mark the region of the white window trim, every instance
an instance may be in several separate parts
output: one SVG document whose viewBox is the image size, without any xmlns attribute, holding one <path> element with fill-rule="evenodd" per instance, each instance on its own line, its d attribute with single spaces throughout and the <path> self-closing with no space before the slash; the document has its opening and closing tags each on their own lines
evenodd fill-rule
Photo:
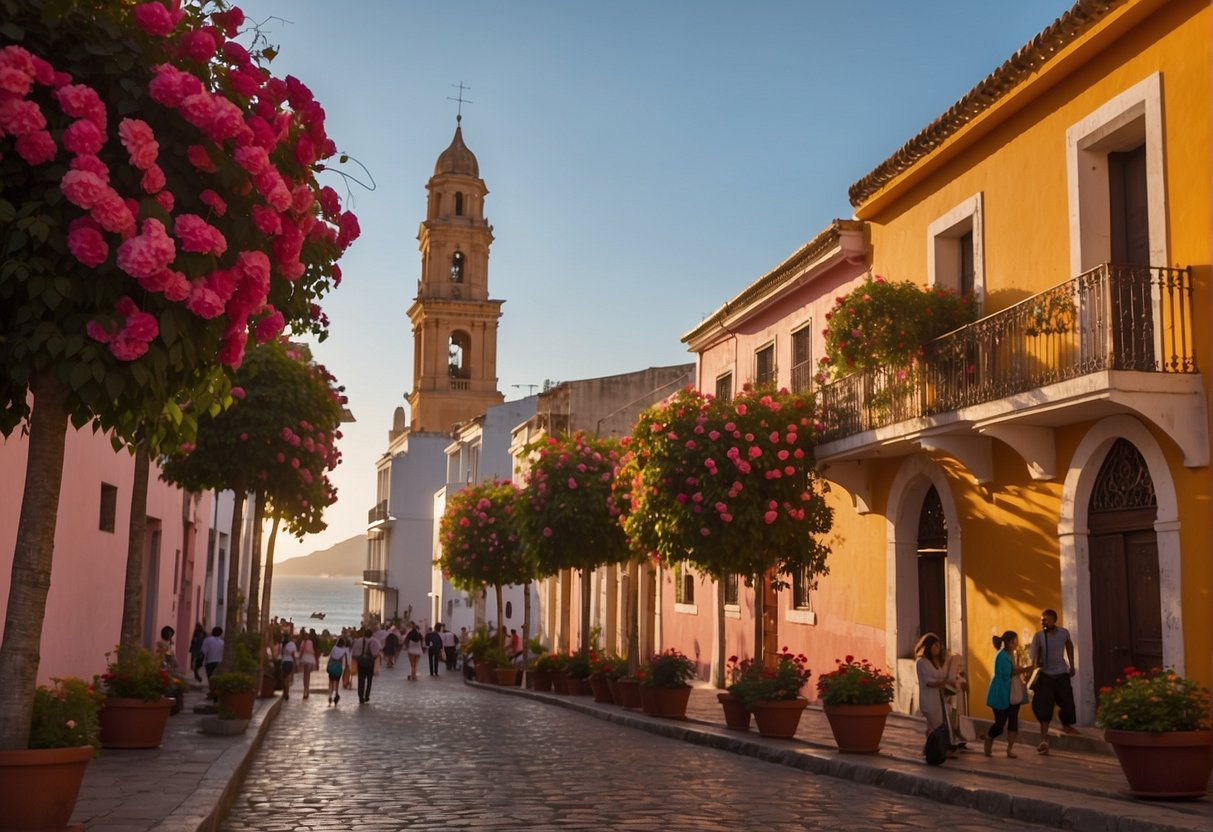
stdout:
<svg viewBox="0 0 1213 832">
<path fill-rule="evenodd" d="M 741 617 L 740 604 L 725 604 L 723 607 L 724 617 L 732 619 L 740 619 Z"/>
<path fill-rule="evenodd" d="M 1108 101 L 1066 130 L 1066 149 L 1071 278 L 1076 276 L 1110 259 L 1110 199 L 1108 191 L 1107 152 L 1118 149 L 1114 143 L 1118 133 L 1141 121 L 1146 147 L 1147 184 L 1151 266 L 1168 266 L 1167 230 L 1161 73 L 1155 72 Z"/>
<path fill-rule="evenodd" d="M 786 614 L 786 620 L 790 623 L 795 623 L 809 625 L 816 625 L 817 621 L 816 611 L 807 609 L 789 609 Z"/>
<path fill-rule="evenodd" d="M 927 246 L 927 272 L 929 285 L 934 286 L 937 282 L 937 247 L 940 239 L 952 239 L 951 232 L 967 220 L 971 220 L 971 228 L 973 237 L 974 281 L 974 300 L 977 308 L 981 309 L 983 305 L 985 284 L 984 261 L 984 226 L 983 217 L 984 207 L 983 192 L 979 191 L 954 207 L 929 224 Z"/>
<path fill-rule="evenodd" d="M 696 604 L 692 604 L 674 603 L 674 611 L 677 613 L 692 615 L 698 615 L 698 608 Z"/>
</svg>

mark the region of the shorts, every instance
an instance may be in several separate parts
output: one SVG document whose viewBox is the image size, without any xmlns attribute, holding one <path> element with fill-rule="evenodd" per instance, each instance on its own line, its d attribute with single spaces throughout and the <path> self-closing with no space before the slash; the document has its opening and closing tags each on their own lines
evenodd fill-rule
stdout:
<svg viewBox="0 0 1213 832">
<path fill-rule="evenodd" d="M 281 664 L 281 671 L 283 675 L 287 675 L 294 672 L 294 662 L 290 661 L 283 661 Z"/>
<path fill-rule="evenodd" d="M 1039 722 L 1050 722 L 1053 718 L 1055 707 L 1058 712 L 1058 718 L 1063 725 L 1070 726 L 1076 722 L 1076 711 L 1070 676 L 1066 674 L 1051 675 L 1040 673 L 1037 677 L 1031 704 L 1032 710 Z"/>
</svg>

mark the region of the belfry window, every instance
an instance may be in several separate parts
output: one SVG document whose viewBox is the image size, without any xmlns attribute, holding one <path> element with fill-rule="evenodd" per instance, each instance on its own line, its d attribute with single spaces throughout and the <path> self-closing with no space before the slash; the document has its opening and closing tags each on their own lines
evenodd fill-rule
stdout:
<svg viewBox="0 0 1213 832">
<path fill-rule="evenodd" d="M 462 216 L 464 203 L 462 192 L 456 192 L 454 201 L 455 209 L 455 216 Z"/>
<path fill-rule="evenodd" d="M 453 379 L 470 379 L 470 369 L 469 355 L 471 344 L 470 336 L 465 332 L 456 330 L 451 334 L 449 343 L 448 360 L 449 377 Z"/>
<path fill-rule="evenodd" d="M 457 251 L 452 256 L 450 270 L 450 280 L 454 283 L 459 283 L 463 282 L 463 278 L 465 257 L 461 252 Z"/>
</svg>

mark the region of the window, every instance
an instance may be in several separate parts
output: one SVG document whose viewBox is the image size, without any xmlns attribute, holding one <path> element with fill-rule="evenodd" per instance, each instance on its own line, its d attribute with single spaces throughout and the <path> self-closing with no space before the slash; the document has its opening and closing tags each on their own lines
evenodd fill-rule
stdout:
<svg viewBox="0 0 1213 832">
<path fill-rule="evenodd" d="M 470 337 L 467 333 L 456 330 L 451 333 L 449 344 L 448 362 L 449 378 L 454 379 L 470 379 L 470 364 L 469 360 L 470 346 Z"/>
<path fill-rule="evenodd" d="M 505 604 L 505 619 L 512 619 L 512 602 L 508 600 Z"/>
<path fill-rule="evenodd" d="M 727 606 L 739 606 L 740 584 L 740 577 L 736 574 L 729 574 L 724 579 L 724 604 Z"/>
<path fill-rule="evenodd" d="M 733 377 L 731 372 L 719 376 L 716 380 L 715 395 L 717 399 L 730 400 L 732 397 Z"/>
<path fill-rule="evenodd" d="M 114 533 L 116 525 L 117 487 L 113 485 L 102 483 L 100 497 L 99 530 Z"/>
<path fill-rule="evenodd" d="M 450 270 L 450 280 L 454 283 L 461 283 L 463 280 L 465 257 L 460 251 L 456 251 L 452 256 Z"/>
<path fill-rule="evenodd" d="M 800 610 L 811 610 L 810 593 L 812 586 L 812 580 L 807 568 L 800 568 L 793 576 L 792 582 L 793 609 Z"/>
<path fill-rule="evenodd" d="M 675 591 L 675 604 L 691 605 L 695 604 L 695 594 L 694 575 L 687 561 L 682 561 L 675 564 L 673 568 L 673 576 Z"/>
<path fill-rule="evenodd" d="M 460 192 L 456 192 L 454 201 L 455 209 L 455 213 L 458 217 L 463 215 L 463 194 Z"/>
<path fill-rule="evenodd" d="M 950 289 L 973 297 L 979 308 L 984 292 L 982 228 L 983 194 L 978 193 L 958 205 L 930 224 L 928 231 L 928 277 L 931 285 Z"/>
<path fill-rule="evenodd" d="M 755 373 L 754 378 L 756 386 L 774 385 L 776 371 L 775 364 L 775 353 L 773 342 L 755 352 Z"/>
<path fill-rule="evenodd" d="M 811 324 L 807 324 L 792 333 L 792 353 L 791 390 L 795 393 L 804 393 L 809 391 L 811 385 L 813 369 L 812 363 L 811 340 L 812 335 Z"/>
</svg>

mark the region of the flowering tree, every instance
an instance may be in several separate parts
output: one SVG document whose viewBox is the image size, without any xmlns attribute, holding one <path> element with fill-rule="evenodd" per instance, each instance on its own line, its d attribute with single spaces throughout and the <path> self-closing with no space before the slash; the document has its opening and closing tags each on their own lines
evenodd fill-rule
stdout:
<svg viewBox="0 0 1213 832">
<path fill-rule="evenodd" d="M 628 453 L 621 468 L 619 487 L 627 493 L 624 525 L 634 545 L 667 564 L 686 560 L 719 581 L 734 573 L 759 582 L 773 569 L 776 588 L 782 585 L 781 575 L 794 575 L 805 569 L 811 579 L 828 571 L 825 560 L 829 550 L 819 537 L 831 528 L 832 513 L 823 496 L 825 485 L 813 469 L 814 406 L 812 398 L 788 393 L 756 390 L 747 386 L 733 401 L 718 399 L 688 387 L 661 404 L 644 411 L 627 442 Z M 755 593 L 755 656 L 761 658 L 761 591 Z"/>
<path fill-rule="evenodd" d="M 50 571 L 67 424 L 95 424 L 136 445 L 139 427 L 155 432 L 163 414 L 184 437 L 207 403 L 185 391 L 204 388 L 214 366 L 239 367 L 248 337 L 268 342 L 290 324 L 297 329 L 318 326 L 317 298 L 341 279 L 335 260 L 359 234 L 357 221 L 315 177 L 335 148 L 325 131 L 324 112 L 301 81 L 273 78 L 265 67 L 273 52 L 251 52 L 236 41 L 244 14 L 221 3 L 139 2 L 128 0 L 88 4 L 0 0 L 0 285 L 0 433 L 29 428 L 29 456 L 0 663 L 0 748 L 23 747 L 27 741 Z M 192 411 L 174 404 L 183 393 L 191 397 Z"/>
<path fill-rule="evenodd" d="M 618 440 L 594 436 L 580 432 L 542 439 L 525 449 L 532 456 L 517 514 L 518 527 L 523 547 L 539 575 L 552 575 L 562 569 L 578 569 L 581 574 L 581 650 L 589 651 L 590 621 L 590 572 L 597 566 L 625 561 L 630 553 L 626 536 L 619 522 L 621 512 L 612 489 L 621 452 Z"/>
<path fill-rule="evenodd" d="M 444 575 L 459 590 L 479 593 L 487 584 L 495 587 L 497 610 L 502 610 L 502 586 L 526 583 L 533 578 L 533 566 L 523 555 L 514 525 L 515 513 L 519 498 L 518 489 L 508 481 L 491 480 L 479 485 L 472 485 L 448 496 L 439 526 L 441 553 L 437 563 Z M 498 645 L 504 650 L 504 629 L 498 626 Z"/>
<path fill-rule="evenodd" d="M 267 513 L 277 521 L 285 519 L 289 530 L 299 535 L 324 529 L 323 511 L 337 499 L 327 474 L 340 463 L 341 456 L 336 447 L 345 396 L 325 368 L 311 361 L 308 349 L 281 340 L 250 348 L 240 369 L 236 372 L 232 392 L 235 403 L 228 410 L 200 419 L 196 442 L 181 447 L 163 463 L 164 478 L 192 490 L 234 490 L 235 500 L 227 597 L 235 599 L 238 589 L 241 520 L 244 495 L 254 491 L 254 537 L 246 628 L 255 629 L 259 623 L 259 590 L 261 549 L 260 530 Z M 228 604 L 224 630 L 235 634 L 239 625 L 237 604 Z"/>
</svg>

